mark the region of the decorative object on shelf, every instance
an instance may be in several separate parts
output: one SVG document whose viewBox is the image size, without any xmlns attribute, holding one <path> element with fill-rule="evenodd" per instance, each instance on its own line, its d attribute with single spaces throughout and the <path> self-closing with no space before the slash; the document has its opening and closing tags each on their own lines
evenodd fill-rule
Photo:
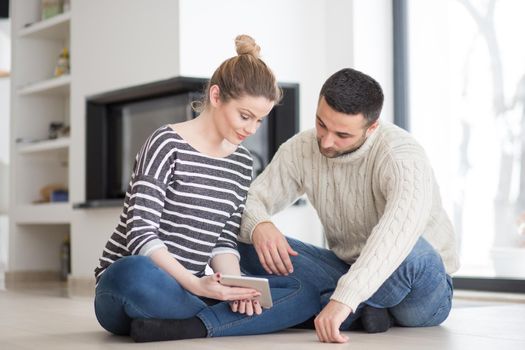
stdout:
<svg viewBox="0 0 525 350">
<path fill-rule="evenodd" d="M 40 189 L 40 194 L 41 198 L 33 202 L 34 204 L 38 204 L 54 202 L 64 202 L 65 197 L 67 202 L 68 198 L 68 189 L 62 184 L 49 184 Z"/>
<path fill-rule="evenodd" d="M 61 0 L 42 0 L 41 5 L 41 19 L 44 20 L 48 19 L 62 13 L 63 9 L 63 1 Z"/>
<path fill-rule="evenodd" d="M 55 139 L 61 137 L 65 137 L 69 136 L 70 128 L 69 126 L 64 124 L 63 122 L 53 122 L 49 124 L 48 135 L 48 139 Z"/>
<path fill-rule="evenodd" d="M 51 202 L 67 202 L 68 200 L 68 191 L 66 190 L 59 189 L 51 192 L 50 201 Z"/>
<path fill-rule="evenodd" d="M 70 70 L 70 67 L 69 52 L 68 48 L 63 48 L 59 56 L 54 72 L 54 76 L 57 77 L 67 74 L 69 74 Z"/>
<path fill-rule="evenodd" d="M 62 9 L 64 13 L 70 11 L 71 7 L 70 0 L 63 0 L 63 4 Z"/>
<path fill-rule="evenodd" d="M 40 139 L 24 137 L 19 137 L 14 141 L 18 144 L 28 144 L 35 143 L 43 141 L 45 141 L 45 139 Z"/>
<path fill-rule="evenodd" d="M 23 145 L 34 144 L 51 140 L 56 140 L 56 139 L 68 137 L 70 134 L 70 126 L 62 122 L 51 122 L 49 125 L 47 138 L 41 138 L 19 137 L 14 140 L 18 144 Z"/>
<path fill-rule="evenodd" d="M 66 236 L 63 241 L 60 248 L 60 277 L 62 281 L 67 281 L 68 275 L 70 274 L 71 270 L 71 249 L 69 236 Z"/>
</svg>

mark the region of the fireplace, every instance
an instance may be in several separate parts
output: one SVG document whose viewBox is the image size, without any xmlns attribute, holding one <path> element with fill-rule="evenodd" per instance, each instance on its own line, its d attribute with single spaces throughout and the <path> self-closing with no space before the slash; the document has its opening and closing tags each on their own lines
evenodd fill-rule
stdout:
<svg viewBox="0 0 525 350">
<path fill-rule="evenodd" d="M 86 103 L 86 202 L 75 204 L 75 208 L 89 208 L 111 206 L 121 206 L 131 173 L 135 155 L 146 139 L 156 128 L 167 124 L 181 122 L 195 117 L 196 113 L 191 108 L 190 103 L 201 98 L 207 80 L 199 78 L 177 77 L 170 79 L 109 92 L 89 97 Z M 299 84 L 281 83 L 280 86 L 283 91 L 283 99 L 280 104 L 274 107 L 257 132 L 242 144 L 251 151 L 254 160 L 254 176 L 258 175 L 270 161 L 280 145 L 298 131 L 299 111 Z"/>
</svg>

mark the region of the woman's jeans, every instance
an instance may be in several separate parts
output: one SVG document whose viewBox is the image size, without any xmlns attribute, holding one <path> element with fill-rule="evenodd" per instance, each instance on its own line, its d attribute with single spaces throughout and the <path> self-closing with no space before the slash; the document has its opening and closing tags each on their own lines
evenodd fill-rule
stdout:
<svg viewBox="0 0 525 350">
<path fill-rule="evenodd" d="M 150 258 L 142 256 L 130 256 L 119 259 L 108 267 L 101 277 L 96 289 L 95 304 L 95 312 L 100 325 L 110 332 L 119 335 L 129 335 L 131 320 L 135 318 L 184 319 L 197 316 L 206 326 L 209 337 L 259 334 L 277 331 L 293 326 L 310 318 L 320 310 L 320 306 L 317 289 L 310 284 L 291 277 L 265 276 L 269 279 L 273 303 L 273 308 L 264 309 L 261 315 L 248 316 L 232 312 L 228 302 L 219 302 L 209 305 L 203 300 L 186 290 L 172 277 L 153 263 Z"/>
<path fill-rule="evenodd" d="M 411 327 L 436 326 L 443 322 L 450 312 L 453 290 L 451 278 L 446 273 L 441 257 L 425 239 L 420 238 L 409 255 L 392 274 L 369 299 L 359 305 L 342 325 L 340 329 L 345 330 L 360 316 L 363 306 L 368 305 L 378 308 L 387 308 L 395 320 L 397 325 Z M 291 256 L 294 272 L 289 275 L 301 281 L 308 281 L 316 286 L 320 292 L 321 309 L 327 304 L 337 285 L 339 278 L 348 272 L 350 266 L 338 258 L 332 251 L 313 246 L 291 238 L 287 238 L 290 246 L 300 254 L 295 257 Z M 254 275 L 266 273 L 259 261 L 254 246 L 240 243 L 239 250 L 241 257 L 241 266 L 244 271 Z"/>
</svg>

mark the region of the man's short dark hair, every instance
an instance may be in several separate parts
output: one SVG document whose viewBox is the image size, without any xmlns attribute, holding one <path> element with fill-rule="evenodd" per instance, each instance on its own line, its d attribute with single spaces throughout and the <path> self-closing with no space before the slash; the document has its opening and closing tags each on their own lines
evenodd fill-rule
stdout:
<svg viewBox="0 0 525 350">
<path fill-rule="evenodd" d="M 320 94 L 331 108 L 338 112 L 355 115 L 362 113 L 367 121 L 367 125 L 370 125 L 378 119 L 383 105 L 384 97 L 382 89 L 379 83 L 369 76 L 359 71 L 349 68 L 345 68 L 335 73 L 329 77 L 322 87 Z"/>
</svg>

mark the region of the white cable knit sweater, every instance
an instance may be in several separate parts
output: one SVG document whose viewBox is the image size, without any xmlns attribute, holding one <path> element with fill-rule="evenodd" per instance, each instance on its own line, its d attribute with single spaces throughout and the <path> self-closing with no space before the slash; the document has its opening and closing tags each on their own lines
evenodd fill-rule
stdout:
<svg viewBox="0 0 525 350">
<path fill-rule="evenodd" d="M 448 274 L 455 272 L 459 267 L 454 230 L 442 206 L 438 187 L 428 160 L 422 148 L 409 133 L 391 123 L 381 122 L 379 126 L 356 152 L 335 158 L 327 158 L 319 152 L 314 129 L 299 133 L 281 146 L 271 163 L 251 186 L 242 220 L 241 239 L 246 242 L 251 241 L 251 234 L 258 223 L 269 221 L 272 215 L 288 206 L 305 192 L 320 217 L 330 249 L 342 260 L 352 265 L 348 272 L 341 277 L 331 299 L 344 303 L 355 310 L 360 303 L 368 299 L 396 269 L 409 253 L 421 235 L 440 253 Z"/>
</svg>

